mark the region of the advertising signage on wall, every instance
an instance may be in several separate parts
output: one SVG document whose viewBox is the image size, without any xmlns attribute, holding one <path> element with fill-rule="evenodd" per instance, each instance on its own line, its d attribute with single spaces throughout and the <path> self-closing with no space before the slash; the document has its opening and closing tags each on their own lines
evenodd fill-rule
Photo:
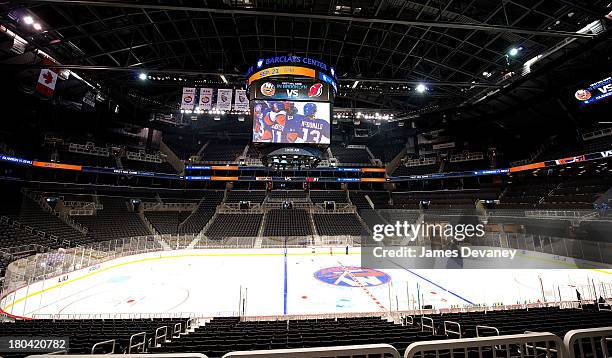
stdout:
<svg viewBox="0 0 612 358">
<path fill-rule="evenodd" d="M 612 76 L 602 80 L 594 83 L 585 89 L 580 89 L 575 92 L 575 98 L 579 101 L 584 105 L 596 102 L 605 98 L 612 96 Z"/>
<path fill-rule="evenodd" d="M 256 84 L 251 88 L 254 92 L 254 98 L 257 99 L 304 100 L 311 101 L 322 101 L 326 102 L 330 100 L 330 88 L 328 84 L 319 82 L 285 81 L 267 81 L 260 84 Z"/>
</svg>

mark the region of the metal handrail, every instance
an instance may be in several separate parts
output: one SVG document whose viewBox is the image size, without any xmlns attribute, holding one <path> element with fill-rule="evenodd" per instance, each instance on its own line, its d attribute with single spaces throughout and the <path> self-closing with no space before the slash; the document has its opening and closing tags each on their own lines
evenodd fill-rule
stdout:
<svg viewBox="0 0 612 358">
<path fill-rule="evenodd" d="M 435 328 L 433 319 L 429 317 L 423 316 L 421 316 L 421 331 L 424 332 L 425 332 L 425 328 L 430 328 L 433 335 L 435 335 Z M 427 325 L 423 322 L 426 321 L 430 322 L 430 325 Z"/>
<path fill-rule="evenodd" d="M 612 342 L 612 338 L 602 338 L 601 341 L 601 346 L 602 350 L 603 358 L 610 358 L 610 356 L 608 348 L 608 343 L 611 342 Z"/>
<path fill-rule="evenodd" d="M 498 328 L 492 326 L 478 325 L 476 327 L 476 336 L 481 338 L 480 333 L 483 330 L 490 330 L 495 331 L 497 336 L 499 336 L 500 335 L 499 330 Z"/>
<path fill-rule="evenodd" d="M 458 336 L 458 338 L 462 338 L 461 326 L 460 323 L 453 321 L 444 321 L 444 332 L 447 337 L 450 333 L 459 335 Z M 453 326 L 457 328 L 457 330 L 453 332 L 452 328 L 449 328 L 449 326 Z"/>
<path fill-rule="evenodd" d="M 404 316 L 404 324 L 407 325 L 414 326 L 414 319 L 412 315 L 406 315 L 408 316 Z"/>
<path fill-rule="evenodd" d="M 597 302 L 597 307 L 599 311 L 612 311 L 612 302 L 605 301 L 607 302 Z"/>
<path fill-rule="evenodd" d="M 208 358 L 205 354 L 197 353 L 168 353 L 152 354 L 146 353 L 148 354 L 107 354 L 106 356 L 122 358 Z M 62 357 L 67 358 L 91 358 L 91 355 L 87 354 L 68 354 L 66 355 L 62 355 Z M 57 355 L 47 354 L 42 354 L 40 355 L 32 355 L 26 357 L 28 358 L 57 358 Z"/>
<path fill-rule="evenodd" d="M 567 350 L 570 357 L 576 357 L 575 347 L 577 343 L 581 358 L 584 357 L 584 346 L 582 341 L 585 339 L 589 340 L 590 347 L 592 352 L 595 352 L 597 347 L 596 348 L 595 337 L 601 337 L 603 338 L 612 336 L 612 327 L 601 327 L 597 328 L 593 328 L 572 330 L 566 333 L 563 340 L 565 346 Z"/>
<path fill-rule="evenodd" d="M 130 337 L 129 341 L 128 350 L 127 354 L 131 354 L 133 348 L 136 348 L 136 352 L 140 351 L 140 353 L 142 353 L 146 352 L 146 332 L 140 332 L 135 334 L 134 334 Z M 138 337 L 142 337 L 142 341 L 141 342 L 133 343 L 133 340 Z"/>
<path fill-rule="evenodd" d="M 562 341 L 559 337 L 551 333 L 546 332 L 536 333 L 521 334 L 487 337 L 439 340 L 412 343 L 407 348 L 404 354 L 404 358 L 413 358 L 417 356 L 424 357 L 426 352 L 435 352 L 435 356 L 439 357 L 441 351 L 446 352 L 450 351 L 452 358 L 454 350 L 461 350 L 465 352 L 467 357 L 467 351 L 471 349 L 478 350 L 480 358 L 482 355 L 483 348 L 488 348 L 495 350 L 503 346 L 506 350 L 506 354 L 499 354 L 499 356 L 510 356 L 511 345 L 518 345 L 522 347 L 529 343 L 534 344 L 541 342 L 546 342 L 545 349 L 547 358 L 552 357 L 552 353 L 557 353 L 557 358 L 566 358 L 566 351 Z M 554 343 L 554 347 L 550 347 L 550 343 Z"/>
<path fill-rule="evenodd" d="M 112 343 L 112 348 L 110 353 L 105 353 L 108 354 L 113 354 L 115 351 L 116 344 L 116 340 L 115 339 L 111 339 L 113 340 L 110 340 L 99 342 L 93 345 L 91 350 L 91 354 L 100 354 L 95 352 L 95 351 L 98 347 L 107 345 L 110 343 Z"/>
<path fill-rule="evenodd" d="M 175 323 L 173 327 L 172 338 L 179 338 L 182 333 L 181 323 Z"/>
<path fill-rule="evenodd" d="M 270 357 L 274 358 L 279 357 L 315 358 L 322 357 L 348 357 L 359 356 L 380 355 L 381 357 L 390 356 L 394 358 L 401 358 L 400 354 L 393 346 L 386 344 L 371 344 L 367 345 L 360 345 L 338 346 L 310 348 L 287 349 L 267 350 L 241 351 L 231 352 L 224 355 L 223 358 L 242 357 L 252 357 L 265 358 Z"/>
<path fill-rule="evenodd" d="M 154 347 L 158 347 L 161 345 L 158 341 L 163 338 L 162 342 L 160 343 L 164 343 L 168 342 L 167 336 L 168 330 L 168 326 L 162 326 L 157 328 L 154 335 L 153 344 Z M 163 330 L 163 334 L 158 333 Z"/>
</svg>

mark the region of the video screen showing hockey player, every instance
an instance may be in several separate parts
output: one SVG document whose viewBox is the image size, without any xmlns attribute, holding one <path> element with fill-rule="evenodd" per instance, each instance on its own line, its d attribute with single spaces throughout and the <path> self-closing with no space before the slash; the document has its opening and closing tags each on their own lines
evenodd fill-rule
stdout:
<svg viewBox="0 0 612 358">
<path fill-rule="evenodd" d="M 279 143 L 330 144 L 330 103 L 325 103 L 278 101 L 256 101 L 254 105 L 254 127 L 253 142 Z"/>
</svg>

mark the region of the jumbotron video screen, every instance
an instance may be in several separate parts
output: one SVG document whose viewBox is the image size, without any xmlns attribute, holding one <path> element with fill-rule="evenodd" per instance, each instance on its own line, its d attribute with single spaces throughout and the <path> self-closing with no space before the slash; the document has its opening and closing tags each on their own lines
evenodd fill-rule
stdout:
<svg viewBox="0 0 612 358">
<path fill-rule="evenodd" d="M 330 144 L 330 119 L 331 107 L 329 103 L 316 102 L 273 101 L 255 100 L 253 108 L 253 142 L 264 143 L 281 143 L 286 144 L 290 143 L 311 144 Z"/>
</svg>

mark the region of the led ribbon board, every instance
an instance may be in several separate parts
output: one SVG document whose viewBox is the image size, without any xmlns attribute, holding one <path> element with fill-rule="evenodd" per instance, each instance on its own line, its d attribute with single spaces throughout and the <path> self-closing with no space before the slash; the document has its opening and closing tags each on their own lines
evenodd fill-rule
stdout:
<svg viewBox="0 0 612 358">
<path fill-rule="evenodd" d="M 580 89 L 575 92 L 575 98 L 579 101 L 584 105 L 590 104 L 599 101 L 612 95 L 612 76 L 592 84 L 588 88 L 584 89 Z"/>
<path fill-rule="evenodd" d="M 274 56 L 276 57 L 263 58 L 259 59 L 255 66 L 251 66 L 246 73 L 247 81 L 249 87 L 253 82 L 264 78 L 276 76 L 290 76 L 307 77 L 322 81 L 330 85 L 337 92 L 337 85 L 335 69 L 321 61 L 312 58 L 299 56 Z"/>
</svg>

